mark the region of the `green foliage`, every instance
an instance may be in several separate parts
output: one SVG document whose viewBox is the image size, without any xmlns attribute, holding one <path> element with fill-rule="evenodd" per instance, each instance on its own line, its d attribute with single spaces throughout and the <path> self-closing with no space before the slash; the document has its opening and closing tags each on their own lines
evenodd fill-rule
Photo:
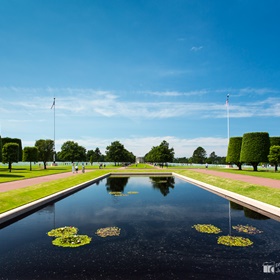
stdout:
<svg viewBox="0 0 280 280">
<path fill-rule="evenodd" d="M 193 153 L 192 158 L 192 162 L 194 163 L 198 163 L 202 164 L 205 163 L 206 157 L 207 157 L 207 153 L 206 153 L 205 149 L 199 146 Z"/>
<path fill-rule="evenodd" d="M 275 173 L 277 170 L 278 165 L 280 162 L 280 146 L 278 146 L 274 145 L 276 146 L 271 146 L 270 148 L 270 152 L 268 156 L 268 159 L 271 164 L 274 164 L 275 168 Z"/>
<path fill-rule="evenodd" d="M 39 161 L 43 161 L 44 165 L 44 169 L 46 169 L 46 163 L 47 161 L 51 161 L 54 153 L 54 141 L 49 139 L 45 140 L 41 139 L 35 142 L 35 147 L 39 148 L 38 149 L 38 159 Z"/>
<path fill-rule="evenodd" d="M 198 232 L 212 234 L 217 234 L 221 232 L 221 229 L 213 225 L 209 224 L 197 224 L 192 227 L 195 228 Z"/>
<path fill-rule="evenodd" d="M 36 147 L 25 147 L 23 150 L 23 161 L 25 161 L 30 162 L 30 166 L 30 170 L 32 170 L 32 165 L 31 163 L 34 162 L 38 161 L 38 148 Z"/>
<path fill-rule="evenodd" d="M 61 147 L 61 151 L 59 154 L 59 159 L 63 161 L 68 161 L 72 162 L 79 161 L 85 161 L 86 159 L 86 150 L 84 147 L 77 145 L 79 144 L 73 141 L 66 141 Z"/>
<path fill-rule="evenodd" d="M 91 242 L 91 238 L 89 236 L 85 235 L 68 235 L 70 236 L 65 236 L 59 237 L 52 241 L 52 244 L 56 246 L 63 247 L 73 247 L 71 248 L 83 246 L 90 243 Z"/>
<path fill-rule="evenodd" d="M 88 150 L 87 153 L 87 160 L 92 164 L 94 162 L 100 162 L 104 161 L 103 158 L 102 154 L 99 148 L 97 147 L 94 151 L 92 150 Z"/>
<path fill-rule="evenodd" d="M 65 226 L 63 227 L 58 228 L 54 229 L 53 229 L 47 233 L 49 237 L 50 236 L 53 237 L 57 237 L 73 235 L 77 234 L 78 230 L 78 228 L 70 226 Z"/>
<path fill-rule="evenodd" d="M 270 137 L 270 146 L 280 146 L 280 137 Z"/>
<path fill-rule="evenodd" d="M 3 145 L 2 152 L 2 161 L 4 164 L 7 163 L 9 164 L 9 171 L 11 172 L 12 167 L 12 163 L 14 162 L 18 162 L 19 160 L 19 145 L 15 143 L 7 143 Z"/>
<path fill-rule="evenodd" d="M 242 163 L 240 160 L 240 155 L 242 144 L 242 137 L 231 137 L 229 141 L 228 149 L 227 153 L 226 162 L 229 163 L 237 165 L 239 168 L 241 171 Z"/>
<path fill-rule="evenodd" d="M 15 138 L 4 137 L 3 139 L 2 137 L 2 147 L 7 143 L 14 143 L 18 144 L 19 148 L 18 161 L 22 161 L 22 143 L 21 139 Z"/>
<path fill-rule="evenodd" d="M 242 162 L 247 163 L 252 165 L 254 169 L 254 171 L 257 171 L 257 167 L 260 162 L 268 162 L 268 156 L 269 152 L 270 144 L 269 134 L 266 132 L 255 132 L 251 133 L 246 133 L 243 135 L 241 151 L 240 156 L 240 162 Z"/>
<path fill-rule="evenodd" d="M 127 151 L 124 146 L 118 141 L 114 141 L 110 145 L 106 147 L 106 160 L 114 162 L 116 166 L 116 163 L 125 162 L 135 162 L 135 157 L 132 152 Z"/>
<path fill-rule="evenodd" d="M 241 237 L 233 236 L 227 235 L 229 236 L 220 236 L 217 241 L 218 244 L 223 244 L 221 245 L 229 246 L 242 247 L 251 246 L 253 243 L 250 239 Z"/>
<path fill-rule="evenodd" d="M 173 162 L 174 158 L 174 148 L 169 148 L 169 144 L 167 141 L 163 140 L 159 146 L 153 147 L 152 148 L 145 156 L 145 161 L 148 162 L 164 163 Z"/>
</svg>

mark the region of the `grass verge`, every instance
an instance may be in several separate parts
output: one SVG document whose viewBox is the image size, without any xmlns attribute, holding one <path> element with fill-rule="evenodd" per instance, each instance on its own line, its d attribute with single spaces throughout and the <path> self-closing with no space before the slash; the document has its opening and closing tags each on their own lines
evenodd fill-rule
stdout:
<svg viewBox="0 0 280 280">
<path fill-rule="evenodd" d="M 191 169 L 185 170 L 172 169 L 172 171 L 177 173 L 194 179 L 203 182 L 210 184 L 217 187 L 243 195 L 250 198 L 270 204 L 277 207 L 280 207 L 280 189 L 257 185 L 255 185 L 241 181 L 234 180 L 226 178 L 223 178 L 216 176 L 204 174 L 193 171 Z"/>
</svg>

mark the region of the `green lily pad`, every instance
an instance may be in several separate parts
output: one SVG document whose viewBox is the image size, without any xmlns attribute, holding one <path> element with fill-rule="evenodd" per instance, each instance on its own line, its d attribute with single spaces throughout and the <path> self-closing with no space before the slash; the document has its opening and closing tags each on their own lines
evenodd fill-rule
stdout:
<svg viewBox="0 0 280 280">
<path fill-rule="evenodd" d="M 222 230 L 217 227 L 213 225 L 209 224 L 197 224 L 192 227 L 193 228 L 195 228 L 198 232 L 212 234 L 217 234 L 221 232 L 221 231 Z"/>
<path fill-rule="evenodd" d="M 218 244 L 223 244 L 221 245 L 229 246 L 242 247 L 251 246 L 253 243 L 250 239 L 241 237 L 233 236 L 229 236 L 230 235 L 226 236 L 220 236 L 217 241 Z"/>
<path fill-rule="evenodd" d="M 91 242 L 91 238 L 86 235 L 68 235 L 70 236 L 59 237 L 52 241 L 52 244 L 56 246 L 63 247 L 79 247 L 90 243 Z"/>
<path fill-rule="evenodd" d="M 50 236 L 55 237 L 59 237 L 71 235 L 77 234 L 78 230 L 78 228 L 70 226 L 64 226 L 66 227 L 62 227 L 54 229 L 53 229 L 47 233 L 49 237 Z"/>
</svg>

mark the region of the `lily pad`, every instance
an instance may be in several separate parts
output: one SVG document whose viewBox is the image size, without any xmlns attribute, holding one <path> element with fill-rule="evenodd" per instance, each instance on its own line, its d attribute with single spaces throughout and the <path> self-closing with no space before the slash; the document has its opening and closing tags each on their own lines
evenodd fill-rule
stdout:
<svg viewBox="0 0 280 280">
<path fill-rule="evenodd" d="M 71 235 L 77 234 L 78 230 L 78 228 L 71 226 L 64 226 L 66 227 L 62 227 L 54 229 L 53 229 L 47 233 L 49 237 L 50 236 L 55 237 L 59 237 Z"/>
<path fill-rule="evenodd" d="M 263 232 L 259 230 L 255 227 L 248 225 L 238 225 L 236 226 L 232 226 L 232 228 L 239 232 L 241 232 L 249 234 L 258 234 Z"/>
<path fill-rule="evenodd" d="M 227 235 L 229 236 L 220 236 L 217 241 L 218 244 L 223 244 L 221 245 L 229 246 L 242 247 L 251 246 L 253 243 L 250 239 L 241 237 L 233 236 Z"/>
<path fill-rule="evenodd" d="M 192 227 L 195 228 L 198 232 L 212 234 L 217 234 L 221 232 L 221 231 L 222 230 L 217 227 L 213 225 L 209 224 L 197 224 Z"/>
<path fill-rule="evenodd" d="M 107 227 L 105 228 L 101 228 L 96 231 L 96 234 L 99 236 L 104 238 L 108 236 L 119 236 L 120 234 L 121 229 L 117 227 Z"/>
<path fill-rule="evenodd" d="M 114 196 L 119 196 L 117 197 L 122 196 L 129 196 L 126 194 L 121 193 L 123 192 L 110 192 L 108 193 Z"/>
<path fill-rule="evenodd" d="M 52 241 L 52 244 L 56 246 L 63 247 L 79 247 L 90 243 L 91 242 L 91 238 L 86 235 L 71 235 L 67 236 L 59 237 Z"/>
</svg>

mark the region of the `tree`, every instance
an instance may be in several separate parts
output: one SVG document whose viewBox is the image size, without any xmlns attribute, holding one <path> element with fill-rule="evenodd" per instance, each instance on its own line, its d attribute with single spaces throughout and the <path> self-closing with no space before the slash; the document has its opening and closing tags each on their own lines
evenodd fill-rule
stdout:
<svg viewBox="0 0 280 280">
<path fill-rule="evenodd" d="M 198 163 L 202 164 L 205 163 L 206 157 L 207 157 L 207 153 L 206 153 L 205 149 L 199 146 L 193 153 L 192 160 L 193 163 Z"/>
<path fill-rule="evenodd" d="M 87 154 L 87 158 L 90 162 L 98 162 L 102 161 L 102 154 L 99 148 L 97 147 L 94 151 L 92 150 L 88 150 Z M 92 161 L 91 160 L 92 158 Z"/>
<path fill-rule="evenodd" d="M 217 164 L 218 162 L 218 157 L 214 151 L 211 153 L 210 154 L 208 158 L 207 161 L 208 164 Z"/>
<path fill-rule="evenodd" d="M 15 143 L 5 143 L 7 144 L 3 145 L 2 152 L 2 162 L 5 163 L 3 164 L 8 163 L 9 166 L 8 167 L 10 173 L 12 169 L 12 163 L 14 162 L 18 162 L 19 160 L 19 145 Z"/>
<path fill-rule="evenodd" d="M 268 158 L 269 162 L 275 166 L 275 172 L 277 172 L 277 168 L 279 163 L 280 163 L 280 146 L 277 146 L 275 145 L 270 147 L 270 152 L 268 156 Z"/>
<path fill-rule="evenodd" d="M 126 150 L 122 144 L 118 141 L 115 141 L 111 143 L 111 145 L 106 147 L 106 157 L 107 161 L 113 161 L 115 164 L 116 166 L 116 163 L 125 162 L 132 162 L 132 157 L 133 159 L 134 157 L 133 162 L 135 161 L 135 156 L 130 152 Z"/>
<path fill-rule="evenodd" d="M 280 137 L 270 137 L 270 146 L 280 146 Z"/>
<path fill-rule="evenodd" d="M 46 169 L 46 165 L 47 161 L 52 161 L 54 152 L 54 141 L 49 139 L 45 140 L 41 139 L 35 142 L 35 147 L 39 148 L 38 149 L 38 160 L 43 162 L 44 166 L 44 169 Z"/>
<path fill-rule="evenodd" d="M 173 148 L 169 148 L 169 144 L 167 141 L 163 140 L 159 146 L 154 146 L 145 156 L 145 161 L 148 162 L 153 162 L 160 163 L 165 164 L 163 163 L 173 162 L 174 158 L 174 150 Z"/>
<path fill-rule="evenodd" d="M 23 161 L 30 162 L 30 172 L 32 169 L 32 162 L 34 162 L 38 161 L 38 148 L 36 147 L 25 147 L 23 150 Z"/>
<path fill-rule="evenodd" d="M 242 163 L 240 160 L 240 155 L 242 144 L 242 137 L 231 137 L 229 141 L 228 149 L 227 153 L 226 162 L 228 163 L 237 165 L 240 171 L 242 168 Z"/>
<path fill-rule="evenodd" d="M 266 132 L 255 132 L 251 133 L 246 133 L 243 135 L 241 151 L 240 156 L 240 162 L 242 162 L 247 163 L 252 165 L 254 169 L 254 171 L 257 171 L 257 167 L 260 162 L 268 162 L 268 156 L 270 147 L 270 143 L 269 134 Z"/>
<path fill-rule="evenodd" d="M 18 161 L 22 161 L 22 143 L 21 139 L 15 138 L 14 138 L 5 137 L 1 139 L 2 141 L 2 147 L 7 143 L 15 143 L 19 145 L 19 156 Z"/>
<path fill-rule="evenodd" d="M 72 163 L 75 161 L 85 161 L 86 159 L 86 150 L 84 147 L 77 145 L 79 144 L 73 141 L 66 141 L 61 147 L 61 151 L 59 155 L 60 159 L 64 161 L 71 161 Z"/>
</svg>

